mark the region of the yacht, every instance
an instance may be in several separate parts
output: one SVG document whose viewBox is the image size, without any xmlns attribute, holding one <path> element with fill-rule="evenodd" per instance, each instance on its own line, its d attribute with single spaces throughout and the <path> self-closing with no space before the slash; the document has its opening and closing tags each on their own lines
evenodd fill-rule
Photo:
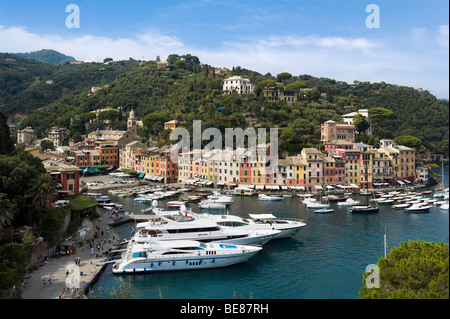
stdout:
<svg viewBox="0 0 450 319">
<path fill-rule="evenodd" d="M 418 203 L 417 204 L 413 204 L 412 206 L 405 208 L 405 211 L 408 212 L 422 212 L 429 211 L 430 207 L 429 205 L 425 205 Z"/>
<path fill-rule="evenodd" d="M 378 212 L 379 210 L 380 209 L 376 206 L 367 205 L 363 205 L 361 206 L 353 206 L 350 210 L 350 212 L 355 213 L 367 213 Z"/>
<path fill-rule="evenodd" d="M 143 244 L 136 244 L 129 246 L 123 254 L 121 259 L 115 262 L 112 268 L 112 272 L 117 274 L 143 272 L 150 272 L 203 269 L 210 268 L 215 268 L 228 266 L 246 261 L 260 251 L 261 247 L 241 245 L 214 243 L 204 243 L 197 241 L 178 240 L 176 241 L 149 241 Z"/>
<path fill-rule="evenodd" d="M 347 198 L 347 200 L 343 202 L 338 202 L 337 205 L 340 206 L 354 206 L 360 204 L 360 202 L 355 200 L 351 198 Z"/>
<path fill-rule="evenodd" d="M 447 202 L 445 203 L 440 205 L 440 209 L 445 210 L 447 210 L 448 212 L 449 208 L 449 203 Z"/>
<path fill-rule="evenodd" d="M 169 201 L 166 203 L 167 207 L 172 208 L 178 208 L 186 204 L 186 202 L 182 201 Z"/>
<path fill-rule="evenodd" d="M 269 195 L 263 194 L 259 194 L 258 196 L 258 200 L 265 201 L 275 201 L 282 200 L 282 198 L 281 196 Z"/>
<path fill-rule="evenodd" d="M 398 204 L 392 205 L 392 208 L 395 209 L 404 209 L 409 207 L 410 205 L 411 204 L 403 203 L 402 204 Z"/>
<path fill-rule="evenodd" d="M 223 195 L 218 192 L 213 192 L 213 194 L 212 195 L 208 195 L 207 198 L 210 201 L 218 202 L 221 203 L 230 204 L 234 202 L 234 198 L 232 196 L 224 195 Z"/>
<path fill-rule="evenodd" d="M 148 222 L 137 223 L 138 232 L 130 239 L 129 243 L 144 243 L 152 239 L 157 239 L 162 241 L 173 240 L 198 240 L 204 242 L 218 242 L 234 244 L 255 245 L 263 245 L 278 234 L 280 231 L 271 229 L 261 230 L 252 230 L 229 228 L 222 228 L 215 222 L 209 219 L 203 218 L 195 218 L 188 215 L 187 210 L 184 215 L 180 212 L 175 212 L 166 211 L 163 216 L 162 212 L 154 209 L 155 216 L 151 217 Z"/>
<path fill-rule="evenodd" d="M 316 202 L 309 202 L 306 204 L 307 208 L 312 209 L 319 209 L 328 208 L 330 205 L 326 203 Z"/>
<path fill-rule="evenodd" d="M 277 230 L 281 232 L 277 234 L 271 239 L 278 239 L 291 237 L 301 228 L 306 225 L 303 221 L 292 219 L 281 219 L 276 217 L 272 214 L 249 214 L 250 218 L 244 218 L 239 216 L 226 214 L 227 215 L 203 214 L 192 213 L 187 213 L 194 217 L 206 218 L 212 220 L 222 227 L 234 227 L 238 229 L 255 230 Z"/>
</svg>

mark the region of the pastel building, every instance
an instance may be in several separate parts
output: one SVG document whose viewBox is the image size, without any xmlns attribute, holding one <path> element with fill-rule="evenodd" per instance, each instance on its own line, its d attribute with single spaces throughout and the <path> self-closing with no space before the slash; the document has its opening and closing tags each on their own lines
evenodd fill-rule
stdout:
<svg viewBox="0 0 450 319">
<path fill-rule="evenodd" d="M 250 94 L 254 93 L 254 88 L 255 88 L 254 84 L 251 83 L 249 79 L 243 78 L 239 76 L 232 76 L 232 77 L 225 79 L 223 85 L 223 90 L 225 94 Z"/>
<path fill-rule="evenodd" d="M 351 143 L 355 143 L 355 129 L 353 125 L 343 124 L 338 124 L 334 121 L 330 120 L 321 125 L 321 140 L 325 145 L 325 143 L 337 140 L 346 141 Z"/>
</svg>

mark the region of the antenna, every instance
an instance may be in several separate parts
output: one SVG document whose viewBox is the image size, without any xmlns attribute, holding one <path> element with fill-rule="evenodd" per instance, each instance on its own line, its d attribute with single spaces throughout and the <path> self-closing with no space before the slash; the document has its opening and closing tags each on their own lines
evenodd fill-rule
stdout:
<svg viewBox="0 0 450 319">
<path fill-rule="evenodd" d="M 387 258 L 387 244 L 386 229 L 386 224 L 385 226 L 384 241 L 384 258 Z"/>
</svg>

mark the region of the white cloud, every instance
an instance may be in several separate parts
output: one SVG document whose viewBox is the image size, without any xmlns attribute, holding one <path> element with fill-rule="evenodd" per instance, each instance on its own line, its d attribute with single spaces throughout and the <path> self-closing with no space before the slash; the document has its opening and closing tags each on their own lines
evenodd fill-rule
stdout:
<svg viewBox="0 0 450 319">
<path fill-rule="evenodd" d="M 289 35 L 269 35 L 264 38 L 247 39 L 247 41 L 225 42 L 218 48 L 203 48 L 191 47 L 178 38 L 164 34 L 157 30 L 151 30 L 129 37 L 114 38 L 87 34 L 73 37 L 64 37 L 57 35 L 38 35 L 20 27 L 0 27 L 0 52 L 24 52 L 44 49 L 53 49 L 81 60 L 102 61 L 106 56 L 118 60 L 131 58 L 153 60 L 159 55 L 164 59 L 170 54 L 192 54 L 198 56 L 202 62 L 217 66 L 232 67 L 238 65 L 264 74 L 268 72 L 275 74 L 286 71 L 294 75 L 309 74 L 315 76 L 332 78 L 349 82 L 355 80 L 376 82 L 383 80 L 389 83 L 425 88 L 429 90 L 440 98 L 448 98 L 448 47 L 449 29 L 447 24 L 438 27 L 438 32 L 434 34 L 434 50 L 440 49 L 439 54 L 425 48 L 422 39 L 427 38 L 430 31 L 424 28 L 417 28 L 409 35 L 409 39 L 398 44 L 393 40 L 374 40 L 365 38 L 333 37 L 314 35 L 303 36 Z"/>
</svg>

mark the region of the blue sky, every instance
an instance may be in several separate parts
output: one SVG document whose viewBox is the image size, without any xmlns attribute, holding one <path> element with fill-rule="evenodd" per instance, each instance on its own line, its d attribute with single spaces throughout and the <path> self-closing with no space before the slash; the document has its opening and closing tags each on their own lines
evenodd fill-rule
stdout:
<svg viewBox="0 0 450 319">
<path fill-rule="evenodd" d="M 264 74 L 268 72 L 275 74 L 286 71 L 295 75 L 308 74 L 352 82 L 356 80 L 376 82 L 380 81 L 428 89 L 439 98 L 448 98 L 449 59 L 449 5 L 447 0 L 418 1 L 414 0 L 313 0 L 254 0 L 240 1 L 203 0 L 199 1 L 173 0 L 156 1 L 152 0 L 49 0 L 43 1 L 21 0 L 2 0 L 0 8 L 0 52 L 25 52 L 50 48 L 86 61 L 101 61 L 106 57 L 125 59 L 132 57 L 136 59 L 154 60 L 158 54 L 164 59 L 171 53 L 197 55 L 203 63 L 231 68 L 238 65 Z M 80 28 L 66 28 L 66 6 L 72 3 L 80 7 Z M 366 25 L 366 7 L 370 4 L 376 4 L 380 10 L 380 27 L 368 29 Z"/>
</svg>

